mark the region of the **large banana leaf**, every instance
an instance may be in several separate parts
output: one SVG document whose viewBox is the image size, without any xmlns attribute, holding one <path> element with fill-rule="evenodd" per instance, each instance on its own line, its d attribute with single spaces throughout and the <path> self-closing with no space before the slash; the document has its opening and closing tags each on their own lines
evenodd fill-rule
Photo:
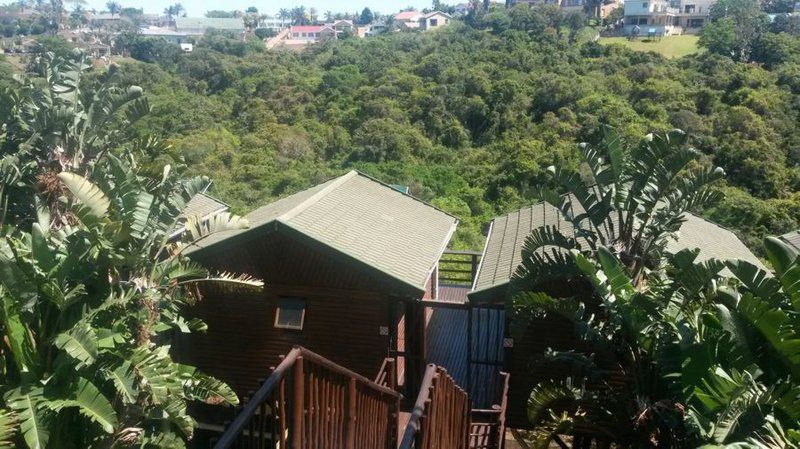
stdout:
<svg viewBox="0 0 800 449">
<path fill-rule="evenodd" d="M 17 428 L 18 424 L 17 419 L 14 413 L 8 410 L 0 409 L 0 449 L 14 449 L 14 439 L 17 433 Z"/>
<path fill-rule="evenodd" d="M 769 237 L 765 241 L 765 249 L 769 259 L 773 266 L 785 292 L 788 294 L 794 307 L 795 311 L 800 312 L 800 254 L 790 246 L 777 238 Z"/>
<path fill-rule="evenodd" d="M 17 388 L 6 393 L 4 397 L 5 401 L 9 408 L 15 412 L 23 438 L 29 449 L 46 449 L 50 434 L 49 426 L 50 420 L 47 411 L 42 409 L 41 402 L 43 401 L 41 388 L 37 388 L 25 391 L 20 388 Z"/>
<path fill-rule="evenodd" d="M 87 325 L 80 325 L 68 332 L 62 333 L 57 336 L 54 343 L 58 348 L 63 350 L 71 357 L 79 362 L 79 367 L 93 365 L 98 355 L 98 347 L 97 336 L 92 328 Z"/>
<path fill-rule="evenodd" d="M 70 385 L 69 390 L 62 393 L 66 398 L 51 399 L 46 405 L 54 411 L 59 411 L 70 408 L 77 408 L 79 413 L 98 425 L 107 433 L 113 433 L 117 425 L 117 415 L 112 405 L 109 401 L 92 382 L 82 377 L 78 377 L 74 383 Z"/>
<path fill-rule="evenodd" d="M 101 218 L 105 217 L 108 211 L 110 205 L 110 201 L 102 191 L 96 186 L 81 176 L 73 173 L 62 172 L 57 176 L 65 185 L 80 203 L 87 207 L 96 217 Z"/>
</svg>

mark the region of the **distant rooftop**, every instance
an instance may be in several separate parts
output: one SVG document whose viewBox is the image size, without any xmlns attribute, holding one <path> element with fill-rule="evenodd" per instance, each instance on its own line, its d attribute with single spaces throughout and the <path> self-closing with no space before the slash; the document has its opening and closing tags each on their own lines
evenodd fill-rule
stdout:
<svg viewBox="0 0 800 449">
<path fill-rule="evenodd" d="M 423 14 L 418 11 L 404 11 L 394 15 L 394 19 L 397 20 L 411 20 L 417 17 L 421 17 L 422 15 Z"/>
<path fill-rule="evenodd" d="M 199 18 L 181 17 L 175 19 L 176 28 L 178 31 L 189 30 L 202 30 L 215 29 L 219 30 L 244 31 L 244 21 L 240 18 Z"/>
</svg>

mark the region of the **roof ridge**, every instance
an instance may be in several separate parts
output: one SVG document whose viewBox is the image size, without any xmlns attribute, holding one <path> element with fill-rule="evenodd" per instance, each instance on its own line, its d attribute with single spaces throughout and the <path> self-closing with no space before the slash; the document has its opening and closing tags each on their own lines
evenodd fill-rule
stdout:
<svg viewBox="0 0 800 449">
<path fill-rule="evenodd" d="M 197 195 L 201 195 L 222 205 L 229 209 L 232 207 L 227 202 L 223 201 L 218 198 L 207 193 L 205 192 L 207 191 L 202 191 L 197 194 Z M 206 189 L 206 190 L 211 186 L 209 183 L 209 185 Z"/>
<path fill-rule="evenodd" d="M 456 220 L 460 223 L 462 219 L 442 209 L 412 195 L 401 191 L 391 185 L 372 176 L 357 170 L 354 170 L 358 175 L 366 178 L 383 186 L 384 187 L 389 189 L 394 192 L 407 197 L 426 206 L 434 209 Z"/>
<path fill-rule="evenodd" d="M 345 181 L 349 180 L 358 175 L 358 171 L 352 170 L 347 173 L 337 178 L 334 178 L 330 184 L 301 202 L 296 206 L 286 212 L 275 218 L 275 221 L 287 222 L 301 213 L 309 207 L 327 195 L 336 188 L 345 183 Z"/>
</svg>

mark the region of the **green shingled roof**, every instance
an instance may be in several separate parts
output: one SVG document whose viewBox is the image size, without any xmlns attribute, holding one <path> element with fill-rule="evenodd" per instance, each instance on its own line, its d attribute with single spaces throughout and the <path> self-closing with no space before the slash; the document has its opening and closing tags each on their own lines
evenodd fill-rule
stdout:
<svg viewBox="0 0 800 449">
<path fill-rule="evenodd" d="M 566 221 L 557 209 L 548 203 L 538 203 L 493 220 L 474 287 L 474 292 L 484 291 L 507 284 L 521 262 L 521 250 L 526 237 L 535 229 L 545 225 L 556 226 L 564 235 L 573 235 L 573 228 L 570 222 Z M 686 249 L 700 248 L 698 261 L 704 261 L 712 258 L 724 260 L 731 259 L 745 260 L 765 269 L 764 265 L 738 238 L 733 232 L 688 212 L 676 240 L 672 239 L 668 242 L 667 251 L 673 253 Z"/>
<path fill-rule="evenodd" d="M 230 208 L 228 205 L 203 193 L 199 193 L 193 197 L 187 204 L 184 210 L 184 216 L 188 217 L 193 216 L 203 218 L 216 213 L 226 211 Z"/>
<path fill-rule="evenodd" d="M 791 232 L 780 237 L 780 239 L 787 243 L 793 247 L 800 252 L 800 230 L 797 231 Z"/>
<path fill-rule="evenodd" d="M 456 218 L 393 188 L 355 171 L 261 207 L 245 216 L 250 222 L 250 229 L 217 233 L 202 242 L 190 252 L 223 250 L 222 243 L 249 233 L 270 232 L 274 227 L 270 224 L 279 223 L 341 253 L 345 254 L 419 291 L 424 290 L 426 282 L 447 244 L 458 222 Z"/>
</svg>

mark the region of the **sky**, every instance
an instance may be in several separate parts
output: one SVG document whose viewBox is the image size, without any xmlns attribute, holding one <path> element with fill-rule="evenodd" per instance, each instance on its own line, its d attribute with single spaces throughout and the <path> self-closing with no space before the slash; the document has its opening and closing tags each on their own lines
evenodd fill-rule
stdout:
<svg viewBox="0 0 800 449">
<path fill-rule="evenodd" d="M 303 1 L 295 0 L 185 0 L 181 1 L 190 16 L 199 17 L 209 10 L 242 10 L 250 6 L 255 6 L 263 13 L 275 13 L 281 8 L 290 8 L 303 5 L 309 8 L 316 8 L 321 15 L 328 10 L 335 12 L 351 12 L 360 11 L 365 7 L 384 14 L 398 11 L 403 8 L 411 6 L 422 9 L 431 5 L 431 0 L 307 0 Z M 124 6 L 143 8 L 146 13 L 161 13 L 166 7 L 180 0 L 116 0 Z M 87 0 L 88 8 L 105 9 L 106 0 Z"/>
</svg>

